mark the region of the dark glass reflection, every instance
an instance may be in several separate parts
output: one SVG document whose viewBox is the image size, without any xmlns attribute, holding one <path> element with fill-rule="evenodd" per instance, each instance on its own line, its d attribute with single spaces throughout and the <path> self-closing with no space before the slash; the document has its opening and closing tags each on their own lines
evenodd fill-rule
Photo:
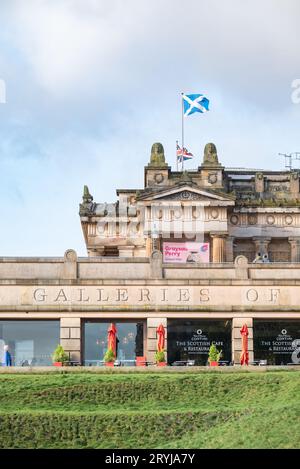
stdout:
<svg viewBox="0 0 300 469">
<path fill-rule="evenodd" d="M 143 321 L 139 322 L 115 322 L 117 330 L 117 337 L 119 340 L 117 348 L 117 358 L 121 361 L 135 361 L 136 356 L 143 356 Z M 104 355 L 107 349 L 107 334 L 108 328 L 111 322 L 104 322 L 86 321 L 84 325 L 84 353 L 85 361 L 90 363 L 103 360 Z"/>
<path fill-rule="evenodd" d="M 170 319 L 168 322 L 168 361 L 170 365 L 175 361 L 194 360 L 196 365 L 206 365 L 210 346 L 214 342 L 219 350 L 223 351 L 221 360 L 231 362 L 231 320 L 212 320 L 207 321 L 203 320 L 176 320 Z"/>
<path fill-rule="evenodd" d="M 254 349 L 254 360 L 267 360 L 267 365 L 284 365 L 289 363 L 300 364 L 300 320 L 288 319 L 290 320 L 282 320 L 278 321 L 274 320 L 254 320 L 253 323 Z"/>
<path fill-rule="evenodd" d="M 10 320 L 0 321 L 0 362 L 3 363 L 3 349 L 4 345 L 9 345 L 9 351 L 12 357 L 12 364 L 15 366 L 43 366 L 52 365 L 52 360 L 51 356 L 60 340 L 60 321 L 47 321 L 43 320 L 39 321 L 29 320 L 24 321 Z"/>
</svg>

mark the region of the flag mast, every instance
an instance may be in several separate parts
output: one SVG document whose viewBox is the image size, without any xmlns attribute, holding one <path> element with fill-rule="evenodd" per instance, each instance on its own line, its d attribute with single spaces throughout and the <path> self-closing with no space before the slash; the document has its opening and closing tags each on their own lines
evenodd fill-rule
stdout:
<svg viewBox="0 0 300 469">
<path fill-rule="evenodd" d="M 177 151 L 178 145 L 178 140 L 176 140 L 176 170 L 178 173 L 178 157 L 177 153 L 178 149 Z"/>
<path fill-rule="evenodd" d="M 182 91 L 181 95 L 182 99 L 182 148 L 182 172 L 184 168 L 184 157 L 183 153 L 184 143 L 184 110 L 183 97 L 184 93 Z"/>
</svg>

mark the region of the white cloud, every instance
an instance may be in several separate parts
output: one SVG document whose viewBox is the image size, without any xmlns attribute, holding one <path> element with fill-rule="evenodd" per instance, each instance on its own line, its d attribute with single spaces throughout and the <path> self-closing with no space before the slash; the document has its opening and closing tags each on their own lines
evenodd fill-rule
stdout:
<svg viewBox="0 0 300 469">
<path fill-rule="evenodd" d="M 186 123 L 186 144 L 197 157 L 188 167 L 200 165 L 204 144 L 211 140 L 216 143 L 221 163 L 227 166 L 259 166 L 277 169 L 284 168 L 277 153 L 299 150 L 298 129 L 300 106 L 291 102 L 291 82 L 300 76 L 298 54 L 300 39 L 298 24 L 300 2 L 296 0 L 110 0 L 1 0 L 0 5 L 2 23 L 0 37 L 2 55 L 0 59 L 0 77 L 6 80 L 8 99 L 6 106 L 0 106 L 0 171 L 5 182 L 0 188 L 2 204 L 0 218 L 6 221 L 6 231 L 0 231 L 2 254 L 61 254 L 65 248 L 74 246 L 81 254 L 85 252 L 77 210 L 83 185 L 88 184 L 96 201 L 115 199 L 115 187 L 141 187 L 143 183 L 143 166 L 148 163 L 151 145 L 156 140 L 164 144 L 168 163 L 174 166 L 174 148 L 176 139 L 180 137 L 180 92 L 205 92 L 211 101 L 211 111 L 204 116 L 192 116 Z M 18 223 L 22 224 L 24 235 L 20 245 L 16 227 Z"/>
</svg>

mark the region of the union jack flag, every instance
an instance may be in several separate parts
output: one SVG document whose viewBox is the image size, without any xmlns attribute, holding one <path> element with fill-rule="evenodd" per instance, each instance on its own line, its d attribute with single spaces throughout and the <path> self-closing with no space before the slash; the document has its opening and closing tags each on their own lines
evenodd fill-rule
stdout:
<svg viewBox="0 0 300 469">
<path fill-rule="evenodd" d="M 177 142 L 177 148 L 176 146 L 177 152 L 177 160 L 180 162 L 188 160 L 193 158 L 195 156 L 190 152 L 188 151 L 186 147 L 181 148 Z"/>
</svg>

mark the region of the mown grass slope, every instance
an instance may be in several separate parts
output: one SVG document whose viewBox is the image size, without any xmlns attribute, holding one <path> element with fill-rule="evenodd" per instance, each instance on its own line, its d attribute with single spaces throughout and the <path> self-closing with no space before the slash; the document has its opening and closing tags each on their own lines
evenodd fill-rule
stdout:
<svg viewBox="0 0 300 469">
<path fill-rule="evenodd" d="M 300 448 L 300 373 L 296 371 L 262 373 L 162 373 L 130 374 L 122 373 L 92 374 L 88 373 L 64 374 L 6 374 L 0 375 L 0 448 Z"/>
</svg>

